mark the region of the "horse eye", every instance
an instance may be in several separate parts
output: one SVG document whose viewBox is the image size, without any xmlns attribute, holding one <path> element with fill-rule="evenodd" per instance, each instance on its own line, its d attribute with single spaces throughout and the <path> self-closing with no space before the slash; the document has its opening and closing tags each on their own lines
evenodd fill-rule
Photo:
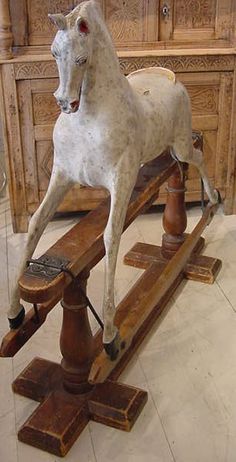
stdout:
<svg viewBox="0 0 236 462">
<path fill-rule="evenodd" d="M 87 62 L 87 58 L 85 57 L 78 57 L 75 61 L 76 64 L 78 65 L 82 65 L 86 63 Z"/>
</svg>

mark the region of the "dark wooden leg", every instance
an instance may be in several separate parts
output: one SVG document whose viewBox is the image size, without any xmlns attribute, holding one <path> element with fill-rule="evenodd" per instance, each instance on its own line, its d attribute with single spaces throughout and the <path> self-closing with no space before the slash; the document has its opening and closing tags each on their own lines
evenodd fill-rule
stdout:
<svg viewBox="0 0 236 462">
<path fill-rule="evenodd" d="M 83 393 L 89 391 L 90 387 L 88 383 L 88 376 L 94 355 L 94 342 L 89 322 L 86 301 L 77 284 L 73 282 L 65 289 L 62 303 L 63 311 L 63 322 L 60 340 L 61 351 L 63 358 L 61 363 L 63 376 L 63 384 L 66 390 L 72 393 Z M 89 273 L 82 272 L 78 281 L 84 293 L 86 293 L 86 286 Z"/>
<path fill-rule="evenodd" d="M 146 269 L 154 262 L 158 264 L 160 272 L 164 269 L 168 262 L 177 252 L 189 234 L 184 233 L 187 225 L 187 218 L 185 204 L 185 182 L 188 166 L 187 164 L 182 164 L 183 174 L 177 168 L 169 178 L 167 191 L 168 191 L 167 201 L 163 217 L 163 225 L 165 232 L 163 235 L 161 247 L 140 243 L 136 244 L 125 257 L 125 263 L 129 265 L 141 268 Z M 186 265 L 183 275 L 185 278 L 212 284 L 214 281 L 221 267 L 221 261 L 216 258 L 199 255 L 205 244 L 204 238 L 200 237 L 189 260 Z M 197 139 L 195 146 L 202 149 L 202 144 Z"/>
<path fill-rule="evenodd" d="M 185 176 L 187 168 L 186 164 L 180 164 L 182 168 L 182 175 L 180 169 L 176 168 L 175 172 L 169 177 L 167 190 L 168 192 L 166 205 L 163 217 L 163 225 L 165 232 L 162 241 L 162 253 L 163 257 L 170 259 L 177 251 L 185 240 L 184 232 L 187 225 L 187 218 L 185 206 Z"/>
</svg>

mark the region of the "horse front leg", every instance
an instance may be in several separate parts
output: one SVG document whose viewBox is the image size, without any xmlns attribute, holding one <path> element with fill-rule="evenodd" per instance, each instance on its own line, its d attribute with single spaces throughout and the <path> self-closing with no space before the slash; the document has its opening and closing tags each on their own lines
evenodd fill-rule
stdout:
<svg viewBox="0 0 236 462">
<path fill-rule="evenodd" d="M 29 224 L 29 228 L 26 245 L 21 260 L 15 283 L 11 292 L 10 301 L 10 308 L 8 312 L 8 316 L 9 324 L 11 329 L 16 329 L 22 324 L 25 314 L 24 308 L 20 303 L 20 295 L 18 285 L 18 281 L 26 268 L 27 262 L 32 256 L 40 238 L 49 221 L 53 216 L 66 193 L 71 188 L 71 183 L 67 177 L 55 168 L 52 173 L 48 189 L 46 194 L 41 204 L 38 209 L 32 217 Z"/>
<path fill-rule="evenodd" d="M 114 291 L 115 275 L 118 252 L 121 236 L 123 229 L 129 201 L 136 179 L 137 173 L 130 171 L 130 175 L 120 175 L 119 180 L 111 192 L 111 204 L 109 218 L 104 234 L 104 242 L 106 254 L 105 257 L 105 280 L 103 306 L 104 331 L 103 336 L 103 340 L 104 348 L 111 360 L 115 360 L 119 354 L 121 341 L 117 327 L 114 324 L 115 310 Z"/>
</svg>

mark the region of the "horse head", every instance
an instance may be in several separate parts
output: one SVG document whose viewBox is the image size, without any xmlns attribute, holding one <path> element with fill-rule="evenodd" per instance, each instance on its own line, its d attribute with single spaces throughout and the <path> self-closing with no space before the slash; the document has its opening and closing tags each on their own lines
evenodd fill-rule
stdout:
<svg viewBox="0 0 236 462">
<path fill-rule="evenodd" d="M 89 63 L 92 51 L 91 26 L 88 17 L 80 14 L 81 9 L 81 5 L 66 16 L 62 14 L 48 14 L 52 23 L 57 26 L 58 30 L 51 47 L 52 54 L 56 60 L 58 68 L 60 81 L 59 86 L 54 95 L 62 111 L 69 114 L 77 111 L 79 107 L 82 85 L 85 73 Z M 91 2 L 85 2 L 88 4 Z"/>
</svg>

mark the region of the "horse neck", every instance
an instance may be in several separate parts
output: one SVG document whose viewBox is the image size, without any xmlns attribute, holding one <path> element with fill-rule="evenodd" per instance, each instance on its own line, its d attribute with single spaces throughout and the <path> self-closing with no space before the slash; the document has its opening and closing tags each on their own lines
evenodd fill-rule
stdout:
<svg viewBox="0 0 236 462">
<path fill-rule="evenodd" d="M 96 38 L 94 41 L 93 51 L 90 63 L 86 72 L 84 79 L 82 91 L 82 95 L 86 100 L 87 102 L 92 101 L 94 102 L 94 97 L 97 99 L 103 98 L 111 91 L 112 93 L 116 89 L 122 87 L 123 76 L 120 71 L 119 62 L 111 39 L 105 25 L 103 27 L 99 26 Z"/>
</svg>

